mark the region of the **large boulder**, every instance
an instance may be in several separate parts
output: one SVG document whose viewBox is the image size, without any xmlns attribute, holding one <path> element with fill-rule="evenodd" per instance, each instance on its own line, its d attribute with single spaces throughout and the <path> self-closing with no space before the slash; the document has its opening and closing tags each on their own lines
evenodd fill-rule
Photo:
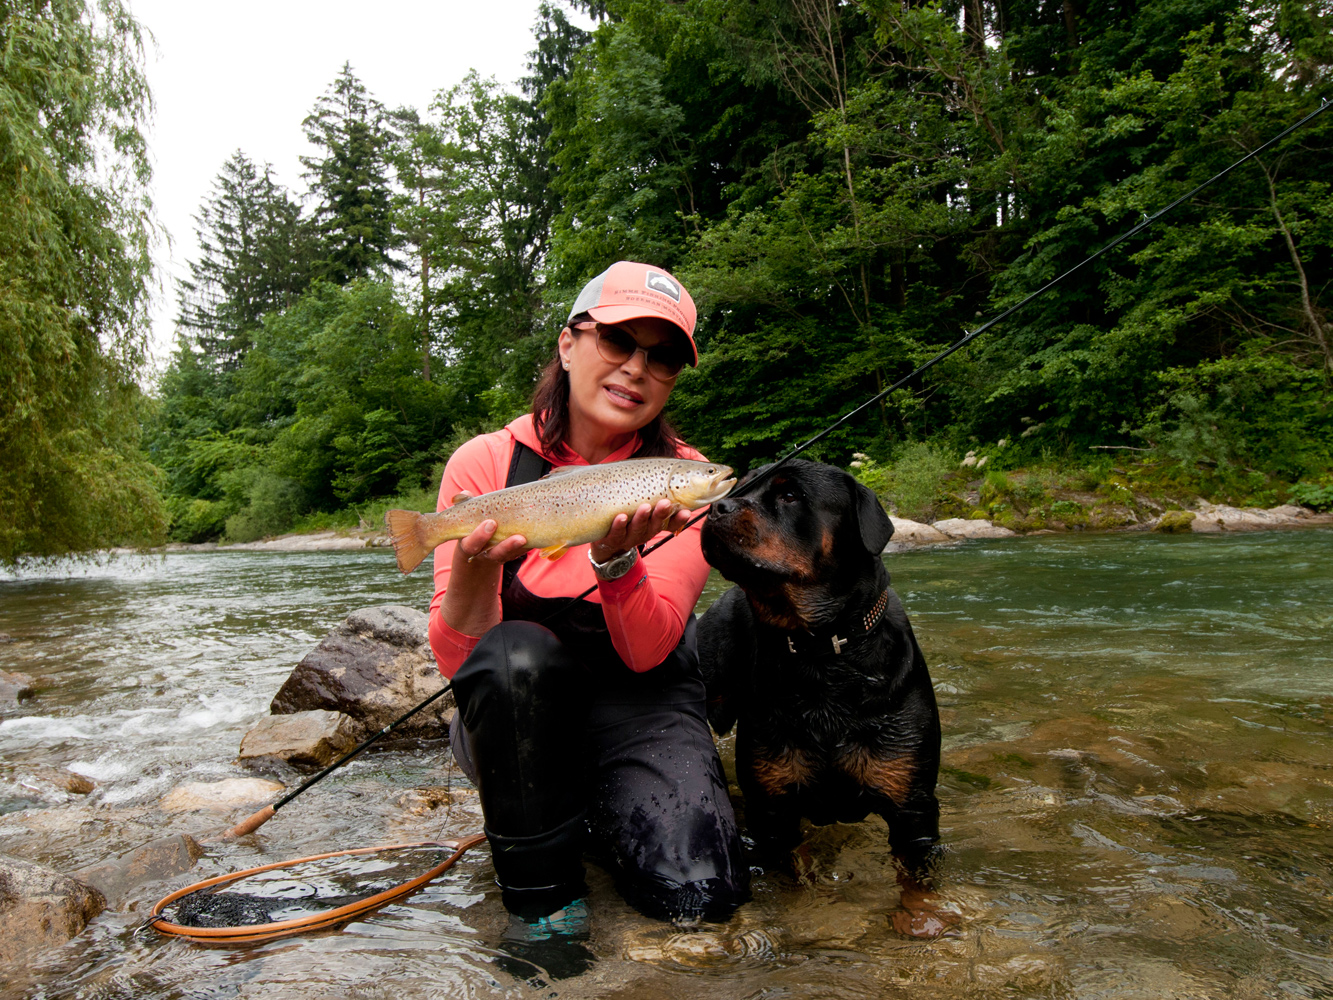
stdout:
<svg viewBox="0 0 1333 1000">
<path fill-rule="evenodd" d="M 86 924 L 105 908 L 105 899 L 98 890 L 42 865 L 0 854 L 0 968 L 27 962 L 44 950 L 60 945 L 82 931 Z"/>
<path fill-rule="evenodd" d="M 986 519 L 972 519 L 952 518 L 935 522 L 931 527 L 952 539 L 988 539 L 1013 537 L 1016 533 L 1010 529 L 995 525 Z"/>
<path fill-rule="evenodd" d="M 1193 531 L 1193 526 L 1197 516 L 1194 512 L 1180 510 L 1164 512 L 1154 525 L 1153 530 L 1162 533 L 1170 534 L 1189 533 Z"/>
<path fill-rule="evenodd" d="M 110 907 L 119 908 L 138 887 L 146 883 L 155 882 L 189 871 L 204 853 L 202 846 L 189 835 L 177 834 L 148 842 L 136 849 L 75 873 L 75 878 L 100 892 Z"/>
<path fill-rule="evenodd" d="M 945 543 L 951 540 L 949 536 L 930 525 L 903 518 L 890 517 L 894 531 L 886 551 L 899 551 L 903 548 L 914 546 Z"/>
<path fill-rule="evenodd" d="M 429 647 L 426 614 L 407 606 L 387 605 L 355 610 L 300 661 L 274 698 L 269 709 L 276 715 L 320 709 L 344 713 L 357 723 L 362 738 L 396 719 L 441 688 L 444 683 Z M 398 731 L 407 735 L 442 736 L 453 713 L 453 696 L 449 693 L 405 723 Z"/>
<path fill-rule="evenodd" d="M 358 729 L 353 719 L 339 712 L 319 710 L 265 717 L 243 737 L 239 753 L 239 763 L 263 769 L 277 763 L 284 763 L 299 770 L 314 770 L 325 766 L 350 749 L 358 742 Z"/>
<path fill-rule="evenodd" d="M 1200 531 L 1200 523 L 1208 523 L 1226 531 L 1241 531 L 1264 530 L 1303 523 L 1309 516 L 1309 512 L 1290 504 L 1271 509 L 1243 508 L 1200 502 L 1196 508 L 1198 519 L 1193 527 L 1195 531 Z"/>
</svg>

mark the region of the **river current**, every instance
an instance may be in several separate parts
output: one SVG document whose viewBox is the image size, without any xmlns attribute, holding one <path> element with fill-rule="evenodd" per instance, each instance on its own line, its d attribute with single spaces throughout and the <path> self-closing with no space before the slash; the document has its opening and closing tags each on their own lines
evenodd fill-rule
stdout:
<svg viewBox="0 0 1333 1000">
<path fill-rule="evenodd" d="M 134 931 L 151 901 L 184 881 L 320 851 L 465 834 L 480 828 L 480 816 L 439 740 L 402 741 L 368 754 L 292 803 L 250 839 L 214 846 L 190 875 L 141 890 L 130 912 L 105 912 L 81 935 L 0 988 L 4 995 L 43 997 L 220 997 L 391 998 L 528 996 L 790 998 L 932 997 L 1187 998 L 1333 996 L 1333 529 L 1200 537 L 1053 535 L 886 555 L 886 561 L 931 666 L 943 723 L 941 899 L 957 921 L 947 936 L 926 942 L 898 937 L 888 924 L 898 897 L 881 820 L 809 829 L 806 877 L 757 872 L 752 899 L 729 924 L 681 930 L 642 918 L 620 901 L 606 877 L 590 864 L 593 967 L 583 975 L 544 984 L 497 959 L 505 921 L 485 848 L 472 852 L 428 889 L 338 931 L 245 948 L 207 948 Z M 0 666 L 38 677 L 36 697 L 0 714 L 0 851 L 70 872 L 168 833 L 204 834 L 246 814 L 164 813 L 161 798 L 180 783 L 244 776 L 235 749 L 297 660 L 352 609 L 379 603 L 428 604 L 429 576 L 399 577 L 387 551 L 342 553 L 184 553 L 0 574 Z M 89 796 L 31 789 L 16 776 L 35 765 L 66 767 L 97 782 Z M 455 805 L 426 808 L 411 789 L 450 784 Z M 714 576 L 700 610 L 726 587 Z"/>
</svg>

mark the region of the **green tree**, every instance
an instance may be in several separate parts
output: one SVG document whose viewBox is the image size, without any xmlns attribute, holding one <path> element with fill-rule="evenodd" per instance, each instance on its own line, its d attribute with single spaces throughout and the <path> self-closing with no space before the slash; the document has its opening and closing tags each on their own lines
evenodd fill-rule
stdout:
<svg viewBox="0 0 1333 1000">
<path fill-rule="evenodd" d="M 143 399 L 135 382 L 143 364 L 153 228 L 147 185 L 151 170 L 142 128 L 151 100 L 141 69 L 141 32 L 126 6 L 114 0 L 17 0 L 0 7 L 0 469 L 0 560 L 11 561 L 24 554 L 55 555 L 113 544 L 151 542 L 160 537 L 165 522 L 154 470 L 138 448 Z"/>
<path fill-rule="evenodd" d="M 181 303 L 178 328 L 192 335 L 201 349 L 223 370 L 238 368 L 264 315 L 290 306 L 309 283 L 315 239 L 309 222 L 301 217 L 300 207 L 274 179 L 269 164 L 260 171 L 239 149 L 226 161 L 214 182 L 213 191 L 195 218 L 201 256 L 189 263 L 191 278 L 179 282 Z"/>
<path fill-rule="evenodd" d="M 341 285 L 357 279 L 389 273 L 400 266 L 390 255 L 398 240 L 392 224 L 391 192 L 386 174 L 389 137 L 385 125 L 385 111 L 354 74 L 347 63 L 303 124 L 307 140 L 323 152 L 319 157 L 302 157 L 317 205 L 316 216 L 321 241 L 315 276 Z"/>
</svg>

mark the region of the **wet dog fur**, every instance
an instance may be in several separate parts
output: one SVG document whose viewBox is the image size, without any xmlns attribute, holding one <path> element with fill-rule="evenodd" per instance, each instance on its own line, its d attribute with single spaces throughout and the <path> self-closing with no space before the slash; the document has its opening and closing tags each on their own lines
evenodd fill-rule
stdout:
<svg viewBox="0 0 1333 1000">
<path fill-rule="evenodd" d="M 873 492 L 841 470 L 807 461 L 785 463 L 755 491 L 714 503 L 701 535 L 705 558 L 735 585 L 699 621 L 699 650 L 708 693 L 710 725 L 722 736 L 736 725 L 736 763 L 748 830 L 765 862 L 781 863 L 799 843 L 802 816 L 818 824 L 858 821 L 875 812 L 888 821 L 892 850 L 915 880 L 923 879 L 939 838 L 935 791 L 940 753 L 940 725 L 927 665 L 880 556 L 894 529 Z M 887 590 L 887 604 L 877 625 L 866 633 L 863 620 Z M 835 653 L 835 641 L 849 640 Z"/>
</svg>

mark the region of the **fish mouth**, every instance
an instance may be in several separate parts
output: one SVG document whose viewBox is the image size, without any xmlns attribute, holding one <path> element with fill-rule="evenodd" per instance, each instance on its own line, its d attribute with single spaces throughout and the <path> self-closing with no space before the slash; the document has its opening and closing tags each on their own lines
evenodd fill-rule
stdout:
<svg viewBox="0 0 1333 1000">
<path fill-rule="evenodd" d="M 731 467 L 722 466 L 716 474 L 709 480 L 709 484 L 704 494 L 706 502 L 710 504 L 725 497 L 737 483 L 737 478 L 733 475 L 734 471 Z"/>
</svg>

